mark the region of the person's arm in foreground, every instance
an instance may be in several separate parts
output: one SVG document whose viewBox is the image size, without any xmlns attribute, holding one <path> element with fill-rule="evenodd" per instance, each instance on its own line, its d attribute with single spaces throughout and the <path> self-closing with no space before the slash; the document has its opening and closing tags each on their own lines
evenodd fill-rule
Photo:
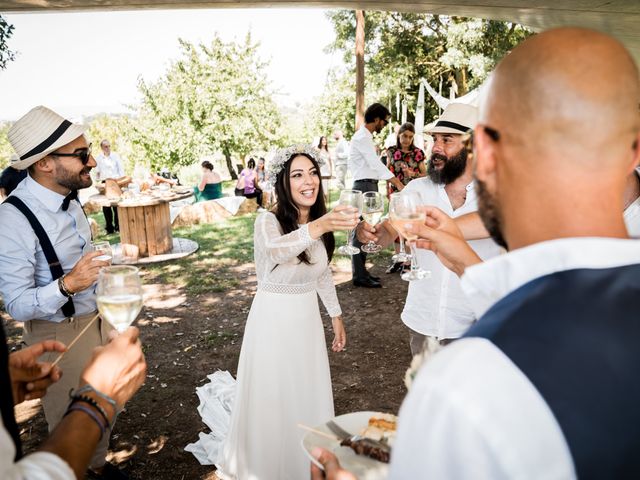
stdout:
<svg viewBox="0 0 640 480">
<path fill-rule="evenodd" d="M 52 340 L 46 340 L 21 349 L 10 354 L 8 363 L 14 403 L 16 405 L 24 401 L 43 397 L 48 387 L 60 379 L 62 375 L 60 368 L 49 363 L 39 362 L 38 358 L 46 352 L 65 352 L 66 346 L 60 342 Z"/>
<path fill-rule="evenodd" d="M 468 244 L 456 222 L 445 213 L 436 207 L 421 207 L 425 213 L 425 223 L 418 227 L 408 224 L 407 230 L 416 232 L 419 238 L 416 243 L 416 247 L 433 251 L 444 265 L 461 277 L 467 267 L 483 261 Z"/>
<path fill-rule="evenodd" d="M 144 382 L 146 371 L 146 364 L 138 336 L 139 332 L 137 328 L 131 326 L 127 331 L 117 336 L 105 346 L 96 348 L 91 359 L 81 375 L 80 386 L 88 384 L 98 391 L 114 400 L 120 410 Z M 83 478 L 95 449 L 100 439 L 101 430 L 93 419 L 83 411 L 72 411 L 63 418 L 40 448 L 39 451 L 52 453 L 65 460 L 75 473 L 77 478 Z M 116 413 L 113 408 L 105 399 L 91 392 L 85 394 L 95 400 L 106 412 L 110 421 L 114 420 Z M 97 411 L 87 403 L 87 407 Z"/>
</svg>

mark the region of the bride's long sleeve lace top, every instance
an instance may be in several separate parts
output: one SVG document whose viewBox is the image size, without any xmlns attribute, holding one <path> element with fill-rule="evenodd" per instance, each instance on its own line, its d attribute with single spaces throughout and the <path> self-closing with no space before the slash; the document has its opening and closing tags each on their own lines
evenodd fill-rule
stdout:
<svg viewBox="0 0 640 480">
<path fill-rule="evenodd" d="M 289 234 L 283 234 L 279 222 L 273 213 L 268 212 L 259 215 L 256 220 L 254 232 L 254 254 L 258 284 L 258 289 L 275 293 L 292 294 L 303 293 L 315 290 L 319 295 L 328 313 L 332 317 L 340 315 L 341 311 L 331 273 L 325 248 L 321 239 L 313 240 L 309 234 L 307 223 Z M 306 250 L 311 261 L 310 265 L 300 262 L 297 256 Z"/>
</svg>

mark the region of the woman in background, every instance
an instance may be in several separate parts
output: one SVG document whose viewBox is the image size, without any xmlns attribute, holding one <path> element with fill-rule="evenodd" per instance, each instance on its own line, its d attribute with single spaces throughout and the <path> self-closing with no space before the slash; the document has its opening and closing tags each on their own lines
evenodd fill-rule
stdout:
<svg viewBox="0 0 640 480">
<path fill-rule="evenodd" d="M 258 186 L 258 174 L 255 169 L 256 166 L 254 158 L 250 158 L 246 166 L 240 173 L 235 189 L 235 196 L 243 196 L 247 198 L 256 198 L 258 207 L 262 207 L 262 191 Z"/>
<path fill-rule="evenodd" d="M 326 136 L 321 136 L 318 143 L 319 157 L 324 163 L 321 166 L 321 174 L 324 193 L 326 197 L 329 193 L 330 182 L 330 178 L 333 173 L 333 165 L 331 155 L 328 149 L 328 144 Z"/>
<path fill-rule="evenodd" d="M 200 182 L 194 189 L 195 202 L 211 200 L 223 197 L 222 196 L 222 186 L 221 179 L 218 173 L 213 171 L 214 169 L 213 164 L 208 161 L 203 161 L 201 165 L 202 169 L 202 176 Z"/>
</svg>

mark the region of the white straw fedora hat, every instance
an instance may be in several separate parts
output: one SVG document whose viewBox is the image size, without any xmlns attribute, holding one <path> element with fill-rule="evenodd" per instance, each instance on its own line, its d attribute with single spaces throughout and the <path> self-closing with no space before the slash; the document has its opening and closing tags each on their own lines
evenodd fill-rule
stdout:
<svg viewBox="0 0 640 480">
<path fill-rule="evenodd" d="M 19 170 L 25 169 L 57 149 L 71 142 L 85 133 L 87 126 L 75 124 L 66 119 L 44 106 L 38 106 L 31 110 L 17 121 L 10 129 L 8 133 L 8 140 L 18 156 L 17 160 L 11 162 L 11 166 Z"/>
<path fill-rule="evenodd" d="M 430 134 L 439 133 L 463 134 L 476 126 L 478 119 L 478 111 L 477 107 L 471 105 L 460 103 L 450 103 L 445 109 L 440 117 L 435 123 L 435 125 L 426 132 Z"/>
</svg>

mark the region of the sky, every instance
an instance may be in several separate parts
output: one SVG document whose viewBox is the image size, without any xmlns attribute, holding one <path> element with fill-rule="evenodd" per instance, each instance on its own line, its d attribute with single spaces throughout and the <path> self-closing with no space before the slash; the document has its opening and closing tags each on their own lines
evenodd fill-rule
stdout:
<svg viewBox="0 0 640 480">
<path fill-rule="evenodd" d="M 216 32 L 226 41 L 234 40 L 243 41 L 247 31 L 251 31 L 253 39 L 261 43 L 261 59 L 270 60 L 268 76 L 280 94 L 275 98 L 278 103 L 289 106 L 308 101 L 322 92 L 328 69 L 342 63 L 341 54 L 327 54 L 322 51 L 333 39 L 333 30 L 322 9 L 221 9 L 217 10 L 186 10 L 82 13 L 12 14 L 3 15 L 15 28 L 8 47 L 18 53 L 16 60 L 9 63 L 6 70 L 0 71 L 0 120 L 15 120 L 35 106 L 42 104 L 73 120 L 100 112 L 117 113 L 127 111 L 126 105 L 138 102 L 137 83 L 140 76 L 148 82 L 156 80 L 164 73 L 171 59 L 177 58 L 179 52 L 178 39 L 208 43 Z M 299 80 L 303 71 L 304 81 Z"/>
</svg>

